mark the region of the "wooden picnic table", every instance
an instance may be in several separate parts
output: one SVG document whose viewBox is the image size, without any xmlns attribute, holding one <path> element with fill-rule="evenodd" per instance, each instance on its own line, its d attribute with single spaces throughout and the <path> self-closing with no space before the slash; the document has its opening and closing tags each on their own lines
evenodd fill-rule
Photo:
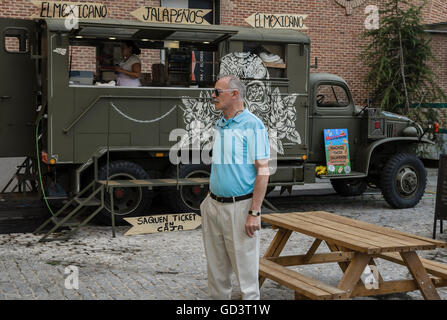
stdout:
<svg viewBox="0 0 447 320">
<path fill-rule="evenodd" d="M 260 286 L 268 278 L 294 290 L 296 299 L 344 299 L 359 296 L 368 296 L 420 290 L 425 299 L 441 299 L 435 287 L 442 287 L 447 286 L 447 265 L 419 257 L 415 251 L 422 250 L 432 250 L 438 248 L 447 248 L 447 243 L 363 222 L 322 211 L 267 214 L 262 216 L 262 220 L 279 229 L 260 262 L 259 275 Z M 370 284 L 363 283 L 361 277 L 367 266 L 377 271 L 376 257 L 406 266 L 414 278 L 410 280 L 400 280 L 384 281 L 380 273 L 376 271 L 377 281 L 376 286 L 372 288 Z M 334 287 L 285 267 L 321 263 L 338 263 L 344 274 L 338 285 Z M 293 231 L 313 237 L 315 240 L 305 255 L 279 256 Z M 330 251 L 326 253 L 315 253 L 324 240 Z"/>
</svg>

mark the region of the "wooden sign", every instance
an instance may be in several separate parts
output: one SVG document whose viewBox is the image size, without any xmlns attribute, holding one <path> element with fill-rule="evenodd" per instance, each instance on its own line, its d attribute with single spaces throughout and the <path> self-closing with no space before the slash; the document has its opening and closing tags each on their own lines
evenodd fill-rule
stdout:
<svg viewBox="0 0 447 320">
<path fill-rule="evenodd" d="M 347 146 L 345 145 L 332 145 L 328 146 L 328 152 L 329 156 L 327 164 L 329 165 L 340 166 L 346 165 L 348 162 L 348 153 Z"/>
<path fill-rule="evenodd" d="M 349 148 L 348 133 L 347 129 L 324 129 L 324 138 L 326 153 L 327 170 L 328 174 L 348 174 L 351 172 L 350 161 Z"/>
<path fill-rule="evenodd" d="M 304 24 L 304 20 L 308 15 L 284 14 L 273 14 L 259 13 L 255 13 L 245 19 L 248 24 L 255 28 L 281 29 L 291 29 L 302 30 L 309 29 Z"/>
<path fill-rule="evenodd" d="M 103 4 L 98 3 L 82 2 L 73 2 L 65 1 L 67 2 L 55 1 L 41 1 L 31 0 L 31 3 L 38 7 L 39 9 L 38 13 L 33 14 L 30 18 L 45 18 L 66 19 L 72 17 L 79 19 L 102 19 L 107 17 L 108 11 L 107 6 Z"/>
<path fill-rule="evenodd" d="M 158 215 L 140 217 L 128 218 L 123 219 L 128 222 L 133 226 L 123 235 L 132 235 L 152 233 L 168 232 L 186 230 L 190 230 L 195 229 L 201 225 L 201 218 L 199 215 L 192 213 L 181 213 L 177 214 Z"/>
<path fill-rule="evenodd" d="M 143 22 L 163 23 L 176 24 L 208 25 L 210 25 L 204 18 L 204 16 L 213 10 L 207 9 L 176 8 L 158 7 L 142 7 L 130 13 L 139 20 Z"/>
<path fill-rule="evenodd" d="M 436 197 L 435 214 L 439 219 L 447 220 L 447 155 L 440 155 L 438 174 L 437 187 Z"/>
</svg>

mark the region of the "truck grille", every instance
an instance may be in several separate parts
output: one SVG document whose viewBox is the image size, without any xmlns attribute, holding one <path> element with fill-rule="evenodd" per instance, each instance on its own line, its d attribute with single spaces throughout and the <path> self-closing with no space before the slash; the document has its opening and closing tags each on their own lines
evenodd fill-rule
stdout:
<svg viewBox="0 0 447 320">
<path fill-rule="evenodd" d="M 387 131 L 386 133 L 387 137 L 393 137 L 394 135 L 394 124 L 388 124 L 387 127 Z"/>
</svg>

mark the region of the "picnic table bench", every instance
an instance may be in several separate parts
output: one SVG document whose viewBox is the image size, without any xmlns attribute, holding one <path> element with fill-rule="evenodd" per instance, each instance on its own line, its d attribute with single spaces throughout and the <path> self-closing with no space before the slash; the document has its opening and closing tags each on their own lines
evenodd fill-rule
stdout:
<svg viewBox="0 0 447 320">
<path fill-rule="evenodd" d="M 269 223 L 278 230 L 260 262 L 259 271 L 259 282 L 261 287 L 266 277 L 294 290 L 296 299 L 345 299 L 360 296 L 369 296 L 420 290 L 425 299 L 441 299 L 436 288 L 447 286 L 447 265 L 434 261 L 420 258 L 415 251 L 424 250 L 433 250 L 437 248 L 447 248 L 447 242 L 431 239 L 410 234 L 321 211 L 270 214 L 262 216 L 262 221 Z M 372 288 L 363 283 L 361 276 L 368 265 L 377 270 L 375 261 L 378 257 L 407 267 L 413 278 L 409 280 L 399 280 L 385 281 L 377 271 L 377 279 L 378 287 Z M 344 274 L 337 287 L 332 286 L 304 275 L 286 267 L 322 263 L 338 263 Z M 298 232 L 316 238 L 306 254 L 300 255 L 279 256 L 290 237 L 293 232 Z M 330 252 L 316 254 L 317 249 L 324 240 Z"/>
</svg>

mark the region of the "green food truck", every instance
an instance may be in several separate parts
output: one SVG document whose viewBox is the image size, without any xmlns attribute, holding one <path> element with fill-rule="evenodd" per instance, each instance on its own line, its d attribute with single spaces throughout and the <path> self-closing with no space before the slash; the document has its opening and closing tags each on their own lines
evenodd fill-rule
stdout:
<svg viewBox="0 0 447 320">
<path fill-rule="evenodd" d="M 154 195 L 161 195 L 178 212 L 199 212 L 199 205 L 208 192 L 209 163 L 191 160 L 195 151 L 201 152 L 210 139 L 209 133 L 196 135 L 196 131 L 209 132 L 221 115 L 215 111 L 210 99 L 213 86 L 219 75 L 234 74 L 242 78 L 247 88 L 245 106 L 263 121 L 269 133 L 272 151 L 272 172 L 268 192 L 277 186 L 286 188 L 316 181 L 316 167 L 321 166 L 333 167 L 328 161 L 349 161 L 349 166 L 338 172 L 328 170 L 318 178 L 328 179 L 339 194 L 349 196 L 362 194 L 368 185 L 380 188 L 386 201 L 394 208 L 414 207 L 423 195 L 426 184 L 426 170 L 414 150 L 421 144 L 431 144 L 421 126 L 406 117 L 381 111 L 368 106 L 360 107 L 355 105 L 347 83 L 340 76 L 324 73 L 311 73 L 310 38 L 297 30 L 274 30 L 215 25 L 204 26 L 137 22 L 111 19 L 80 21 L 77 29 L 67 29 L 63 20 L 25 20 L 2 18 L 0 22 L 1 35 L 0 68 L 3 72 L 0 88 L 0 157 L 26 157 L 31 160 L 30 171 L 41 194 L 48 201 L 56 198 L 99 207 L 97 219 L 110 224 L 110 211 L 114 212 L 118 223 L 126 217 L 147 215 Z M 120 44 L 127 40 L 133 40 L 145 54 L 141 61 L 145 68 L 138 87 L 116 86 L 114 66 L 121 58 Z M 73 69 L 73 48 L 88 48 L 96 64 L 95 72 Z M 347 148 L 327 148 L 324 138 L 324 129 L 342 129 L 348 131 Z M 100 189 L 100 181 L 121 181 L 112 189 Z M 198 145 L 180 156 L 181 146 Z M 338 150 L 340 154 L 326 158 L 328 150 Z"/>
</svg>

